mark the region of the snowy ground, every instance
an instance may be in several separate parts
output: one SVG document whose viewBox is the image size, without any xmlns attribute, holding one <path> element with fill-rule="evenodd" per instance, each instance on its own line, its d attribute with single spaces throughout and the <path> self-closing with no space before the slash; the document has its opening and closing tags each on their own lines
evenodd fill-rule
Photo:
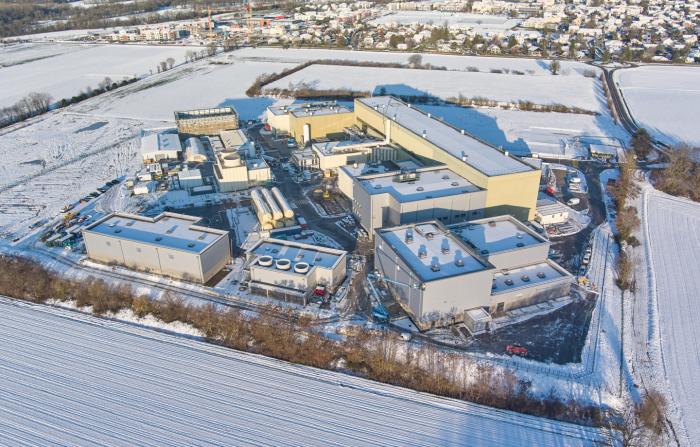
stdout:
<svg viewBox="0 0 700 447">
<path fill-rule="evenodd" d="M 700 376 L 700 327 L 697 323 L 697 316 L 700 311 L 700 301 L 697 294 L 700 289 L 700 258 L 696 255 L 700 250 L 700 204 L 668 195 L 653 189 L 647 183 L 642 192 L 643 211 L 642 220 L 644 258 L 641 271 L 636 279 L 639 288 L 636 299 L 643 303 L 648 310 L 648 319 L 638 318 L 641 323 L 649 322 L 649 329 L 640 331 L 641 343 L 647 340 L 650 360 L 657 362 L 658 374 L 653 374 L 647 386 L 653 386 L 663 393 L 668 386 L 672 398 L 671 407 L 673 414 L 682 423 L 676 429 L 683 445 L 691 446 L 700 445 L 700 395 L 697 391 L 697 381 Z M 647 359 L 641 358 L 642 367 Z"/>
<path fill-rule="evenodd" d="M 232 53 L 235 58 L 239 60 L 278 62 L 285 62 L 298 64 L 311 60 L 325 59 L 399 63 L 406 64 L 412 53 L 398 52 L 356 51 L 328 49 L 292 49 L 270 48 L 245 48 Z M 429 63 L 436 66 L 443 66 L 450 70 L 466 71 L 470 68 L 477 69 L 482 72 L 498 69 L 518 70 L 530 75 L 551 77 L 549 70 L 549 60 L 542 60 L 526 58 L 511 58 L 470 56 L 435 54 L 420 54 L 423 64 Z M 599 69 L 582 63 L 569 61 L 561 61 L 561 71 L 560 76 L 567 76 L 584 77 L 584 72 L 591 71 L 600 73 Z"/>
<path fill-rule="evenodd" d="M 0 365 L 0 431 L 2 439 L 16 445 L 96 444 L 137 445 L 227 444 L 233 439 L 242 445 L 382 445 L 561 446 L 598 445 L 607 442 L 605 432 L 436 397 L 340 374 L 291 364 L 209 345 L 198 341 L 151 331 L 137 326 L 100 319 L 62 309 L 4 300 L 0 301 L 4 324 L 0 326 L 2 361 Z M 36 337 L 37 332 L 48 336 Z"/>
<path fill-rule="evenodd" d="M 156 72 L 158 63 L 172 57 L 178 65 L 184 62 L 186 47 L 151 46 L 145 45 L 99 45 L 61 44 L 43 44 L 32 43 L 0 46 L 0 64 L 16 64 L 0 68 L 0 83 L 3 87 L 0 94 L 0 106 L 9 106 L 30 92 L 42 92 L 51 94 L 55 101 L 73 96 L 88 88 L 94 88 L 106 77 L 110 77 L 114 82 L 126 78 L 137 77 Z"/>
<path fill-rule="evenodd" d="M 614 78 L 632 116 L 639 126 L 646 128 L 654 137 L 667 144 L 673 145 L 684 143 L 694 146 L 700 146 L 700 129 L 697 125 L 697 117 L 700 110 L 700 70 L 696 67 L 661 66 L 643 66 L 618 70 L 614 73 Z"/>
<path fill-rule="evenodd" d="M 315 64 L 267 85 L 265 89 L 306 87 L 316 89 L 346 89 L 356 91 L 367 91 L 377 94 L 384 93 L 401 95 L 432 96 L 446 99 L 461 94 L 468 98 L 479 97 L 506 103 L 513 103 L 523 99 L 538 104 L 562 104 L 592 111 L 604 111 L 605 104 L 600 101 L 600 85 L 598 79 L 579 76 L 522 75 L 499 73 L 440 70 L 421 70 L 392 68 L 321 65 Z"/>
<path fill-rule="evenodd" d="M 287 63 L 272 62 L 236 61 L 230 64 L 211 64 L 206 59 L 165 73 L 128 86 L 115 92 L 108 93 L 77 105 L 77 110 L 95 116 L 116 117 L 174 122 L 173 111 L 222 106 L 233 106 L 238 112 L 242 119 L 254 119 L 264 112 L 266 107 L 273 104 L 275 100 L 268 98 L 247 98 L 245 92 L 260 74 L 279 72 L 294 65 Z"/>
<path fill-rule="evenodd" d="M 140 121 L 96 118 L 63 111 L 51 113 L 35 119 L 27 126 L 17 125 L 0 132 L 0 156 L 3 160 L 0 170 L 0 233 L 14 233 L 25 229 L 30 222 L 55 216 L 64 205 L 74 202 L 110 180 L 122 175 L 133 173 L 139 164 L 138 150 L 140 131 L 144 124 Z"/>
</svg>

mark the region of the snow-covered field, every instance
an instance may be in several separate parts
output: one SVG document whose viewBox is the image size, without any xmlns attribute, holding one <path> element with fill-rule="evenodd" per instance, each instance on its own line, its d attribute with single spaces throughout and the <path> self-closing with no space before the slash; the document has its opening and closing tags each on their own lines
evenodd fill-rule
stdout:
<svg viewBox="0 0 700 447">
<path fill-rule="evenodd" d="M 118 91 L 105 94 L 77 105 L 76 110 L 96 116 L 105 117 L 116 117 L 174 122 L 173 112 L 177 110 L 223 106 L 233 106 L 243 119 L 254 119 L 264 112 L 266 107 L 274 103 L 273 99 L 261 97 L 257 98 L 246 97 L 245 92 L 260 74 L 279 72 L 294 65 L 286 63 L 243 61 L 235 61 L 231 64 L 211 64 L 207 61 L 199 61 L 128 86 Z"/>
<path fill-rule="evenodd" d="M 371 21 L 374 24 L 398 24 L 402 25 L 411 24 L 432 24 L 438 26 L 442 26 L 446 24 L 450 27 L 454 27 L 473 30 L 479 33 L 500 32 L 512 29 L 518 25 L 521 21 L 504 16 L 485 15 L 456 12 L 428 11 L 396 11 L 380 17 Z"/>
<path fill-rule="evenodd" d="M 60 111 L 37 118 L 29 126 L 16 126 L 0 133 L 0 156 L 3 160 L 0 170 L 0 233 L 24 231 L 30 222 L 57 215 L 62 207 L 79 199 L 115 177 L 133 173 L 138 165 L 139 134 L 144 125 L 142 121 L 98 118 Z"/>
<path fill-rule="evenodd" d="M 647 253 L 648 275 L 646 282 L 651 294 L 652 318 L 657 326 L 656 333 L 660 340 L 660 354 L 663 377 L 671 392 L 673 404 L 685 429 L 685 433 L 679 430 L 684 445 L 691 446 L 700 445 L 700 395 L 697 391 L 697 384 L 700 377 L 700 326 L 697 322 L 697 316 L 700 311 L 700 300 L 698 296 L 700 289 L 700 259 L 697 255 L 700 250 L 700 204 L 683 199 L 676 198 L 649 188 L 644 191 L 646 213 L 643 217 Z"/>
<path fill-rule="evenodd" d="M 602 445 L 609 439 L 601 431 L 418 393 L 337 373 L 308 368 L 227 349 L 118 322 L 103 320 L 66 310 L 0 299 L 4 323 L 0 327 L 2 361 L 0 365 L 0 433 L 4 442 L 14 445 L 190 445 L 194 444 L 281 445 L 383 445 L 558 446 Z"/>
<path fill-rule="evenodd" d="M 239 60 L 277 62 L 285 62 L 297 64 L 311 60 L 325 59 L 348 60 L 363 62 L 389 62 L 406 64 L 412 53 L 398 52 L 356 51 L 328 49 L 291 49 L 269 48 L 245 48 L 230 54 Z M 450 70 L 467 71 L 471 66 L 483 72 L 488 72 L 493 69 L 501 69 L 518 70 L 530 75 L 552 76 L 548 69 L 550 61 L 526 58 L 485 57 L 437 54 L 420 54 L 423 64 L 429 63 L 435 66 L 443 66 Z M 561 76 L 582 76 L 586 71 L 601 72 L 596 68 L 582 63 L 569 61 L 561 61 Z"/>
<path fill-rule="evenodd" d="M 0 47 L 0 63 L 5 64 L 21 61 L 25 63 L 0 68 L 0 83 L 3 87 L 0 94 L 0 106 L 9 106 L 30 92 L 42 92 L 51 94 L 55 101 L 73 96 L 88 88 L 95 88 L 106 76 L 115 81 L 156 72 L 158 63 L 172 57 L 176 63 L 183 63 L 187 48 L 183 47 L 150 46 L 144 45 L 94 45 L 66 44 L 32 44 L 7 45 Z M 49 50 L 41 45 L 51 45 Z"/>
<path fill-rule="evenodd" d="M 697 118 L 700 111 L 700 69 L 695 67 L 659 66 L 644 66 L 634 68 L 617 70 L 614 74 L 615 81 L 621 90 L 622 95 L 633 118 L 639 126 L 646 128 L 654 137 L 667 144 L 673 145 L 684 143 L 694 146 L 700 146 L 700 128 L 697 124 Z"/>
<path fill-rule="evenodd" d="M 384 93 L 401 95 L 434 96 L 445 99 L 461 94 L 468 98 L 481 97 L 502 102 L 516 102 L 520 100 L 528 100 L 538 104 L 561 104 L 578 107 L 590 111 L 603 111 L 604 104 L 599 99 L 600 86 L 597 79 L 579 76 L 551 75 L 540 76 L 460 71 L 422 70 L 391 68 L 322 65 L 315 64 L 294 73 L 268 85 L 264 88 L 295 88 L 304 86 L 315 89 L 346 89 L 356 91 L 367 91 L 377 94 Z"/>
</svg>

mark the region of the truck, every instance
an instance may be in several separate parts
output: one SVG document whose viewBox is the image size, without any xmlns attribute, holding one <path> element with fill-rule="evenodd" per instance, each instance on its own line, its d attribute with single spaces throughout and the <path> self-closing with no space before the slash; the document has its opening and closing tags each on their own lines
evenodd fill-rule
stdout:
<svg viewBox="0 0 700 447">
<path fill-rule="evenodd" d="M 567 205 L 572 206 L 579 205 L 580 203 L 580 199 L 578 198 L 572 198 L 567 201 Z"/>
<path fill-rule="evenodd" d="M 299 216 L 298 215 L 297 219 L 299 226 L 303 229 L 308 229 L 308 224 L 306 220 L 303 217 Z"/>
</svg>

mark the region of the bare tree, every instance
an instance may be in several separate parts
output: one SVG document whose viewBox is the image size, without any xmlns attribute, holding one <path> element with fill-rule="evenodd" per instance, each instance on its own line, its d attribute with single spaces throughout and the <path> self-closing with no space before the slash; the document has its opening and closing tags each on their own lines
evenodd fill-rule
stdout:
<svg viewBox="0 0 700 447">
<path fill-rule="evenodd" d="M 551 75 L 555 75 L 559 74 L 560 68 L 560 63 L 558 60 L 554 60 L 550 63 L 549 67 L 549 71 L 553 74 Z"/>
<path fill-rule="evenodd" d="M 412 67 L 417 68 L 422 66 L 422 55 L 418 54 L 412 54 L 408 59 L 408 64 Z"/>
<path fill-rule="evenodd" d="M 166 64 L 167 62 L 168 69 L 172 69 L 175 63 L 175 60 L 171 57 L 170 57 L 166 59 Z"/>
</svg>

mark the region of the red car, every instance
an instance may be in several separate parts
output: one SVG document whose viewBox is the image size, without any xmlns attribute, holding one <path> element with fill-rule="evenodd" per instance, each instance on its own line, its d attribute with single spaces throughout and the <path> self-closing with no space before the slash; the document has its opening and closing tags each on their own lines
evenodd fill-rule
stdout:
<svg viewBox="0 0 700 447">
<path fill-rule="evenodd" d="M 506 346 L 506 353 L 509 355 L 517 355 L 523 357 L 527 357 L 528 355 L 528 349 L 520 345 L 516 344 L 511 344 Z"/>
</svg>

